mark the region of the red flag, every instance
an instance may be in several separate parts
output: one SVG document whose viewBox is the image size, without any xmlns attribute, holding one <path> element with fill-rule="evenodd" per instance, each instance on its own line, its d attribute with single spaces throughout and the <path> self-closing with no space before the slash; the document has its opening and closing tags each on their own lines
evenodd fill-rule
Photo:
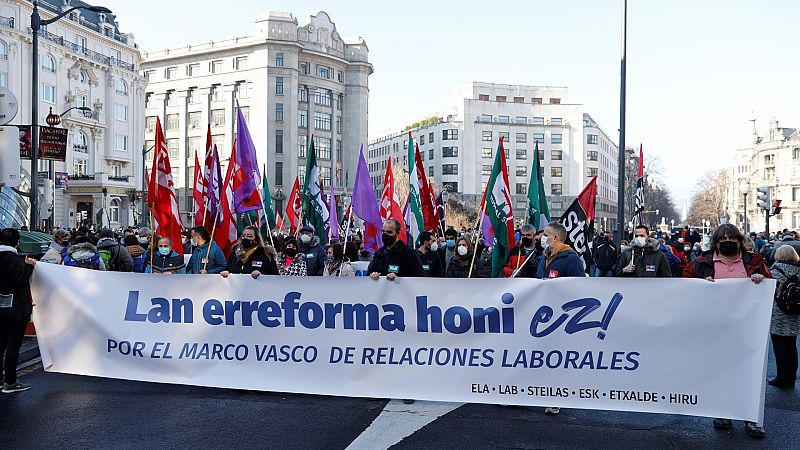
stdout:
<svg viewBox="0 0 800 450">
<path fill-rule="evenodd" d="M 302 204 L 299 180 L 296 178 L 290 195 L 287 204 L 286 213 L 290 226 L 290 234 L 295 235 L 300 222 L 302 208 Z"/>
<path fill-rule="evenodd" d="M 197 153 L 195 151 L 194 180 L 193 198 L 194 202 L 193 208 L 194 214 L 194 226 L 204 226 L 205 206 L 205 186 Z"/>
<path fill-rule="evenodd" d="M 559 220 L 565 227 L 567 231 L 567 238 L 565 243 L 573 248 L 578 255 L 583 258 L 586 267 L 590 267 L 592 260 L 592 254 L 590 246 L 592 239 L 593 224 L 595 216 L 595 204 L 597 188 L 597 177 L 593 177 L 583 190 L 567 209 Z"/>
<path fill-rule="evenodd" d="M 416 145 L 415 152 L 415 161 L 420 190 L 419 194 L 425 231 L 434 232 L 439 225 L 436 217 L 433 197 L 431 195 L 431 188 L 425 173 L 418 145 Z"/>
<path fill-rule="evenodd" d="M 159 118 L 157 116 L 156 127 L 156 138 L 152 171 L 148 200 L 157 223 L 156 234 L 162 236 L 170 238 L 173 243 L 180 243 L 183 226 L 179 212 L 177 197 L 175 193 L 174 184 L 172 177 L 168 151 Z M 173 245 L 173 249 L 181 255 L 183 250 L 182 245 Z"/>
<path fill-rule="evenodd" d="M 236 151 L 236 145 L 234 144 L 228 165 L 224 182 L 220 191 L 220 197 L 219 220 L 214 231 L 213 241 L 222 249 L 224 255 L 230 255 L 233 245 L 237 239 L 236 217 L 234 212 L 233 199 L 234 158 Z M 213 225 L 213 218 L 211 218 L 212 223 Z"/>
<path fill-rule="evenodd" d="M 279 231 L 285 231 L 284 224 L 283 214 L 279 212 L 276 215 L 276 230 Z"/>
<path fill-rule="evenodd" d="M 400 223 L 400 231 L 397 238 L 406 243 L 408 242 L 406 234 L 406 228 L 399 200 L 396 190 L 392 169 L 392 157 L 389 157 L 384 179 L 384 185 L 380 205 L 380 214 L 382 219 L 397 219 Z"/>
</svg>

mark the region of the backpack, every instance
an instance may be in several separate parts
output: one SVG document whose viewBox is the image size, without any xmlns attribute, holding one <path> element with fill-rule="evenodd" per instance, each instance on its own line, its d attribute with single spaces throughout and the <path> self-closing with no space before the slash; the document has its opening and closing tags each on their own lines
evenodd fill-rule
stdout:
<svg viewBox="0 0 800 450">
<path fill-rule="evenodd" d="M 138 273 L 143 273 L 145 269 L 145 254 L 143 254 L 136 257 L 133 257 L 134 267 L 133 272 Z"/>
<path fill-rule="evenodd" d="M 786 281 L 782 283 L 780 288 L 776 294 L 775 298 L 777 306 L 785 313 L 791 315 L 796 315 L 800 314 L 800 281 L 797 274 L 792 274 L 791 276 L 787 276 L 783 270 L 777 267 L 774 267 L 776 271 L 782 274 L 786 279 Z"/>
<path fill-rule="evenodd" d="M 120 252 L 119 250 L 120 244 L 116 244 L 116 247 L 106 247 L 98 249 L 98 253 L 108 271 L 116 271 L 118 268 L 116 263 L 118 259 Z M 115 253 L 113 250 L 115 248 L 118 250 Z"/>
<path fill-rule="evenodd" d="M 62 255 L 63 265 L 74 267 L 85 268 L 93 270 L 99 270 L 100 266 L 100 256 L 96 253 L 89 259 L 84 259 L 78 260 L 74 259 L 69 255 L 65 251 Z"/>
</svg>

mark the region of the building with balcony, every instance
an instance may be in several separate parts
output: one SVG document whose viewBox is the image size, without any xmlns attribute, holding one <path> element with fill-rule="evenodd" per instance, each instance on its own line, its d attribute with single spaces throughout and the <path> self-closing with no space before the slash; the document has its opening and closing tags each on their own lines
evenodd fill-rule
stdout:
<svg viewBox="0 0 800 450">
<path fill-rule="evenodd" d="M 164 131 L 182 216 L 190 224 L 193 204 L 191 193 L 196 153 L 202 164 L 206 150 L 207 126 L 211 126 L 211 143 L 217 146 L 225 169 L 236 134 L 236 103 L 241 106 L 257 151 L 257 158 L 268 176 L 276 210 L 282 211 L 296 176 L 304 183 L 307 146 L 313 134 L 322 181 L 327 191 L 334 180 L 337 193 L 345 192 L 347 175 L 354 177 L 360 146 L 367 141 L 368 76 L 374 71 L 368 59 L 368 48 L 363 38 L 342 38 L 327 13 L 321 11 L 301 27 L 290 13 L 266 12 L 256 18 L 254 33 L 249 36 L 145 53 L 141 71 L 149 82 L 146 97 L 146 148 L 154 146 L 156 116 L 160 118 Z M 145 161 L 152 163 L 152 151 Z"/>
<path fill-rule="evenodd" d="M 134 189 L 141 184 L 138 167 L 143 143 L 145 79 L 139 74 L 140 53 L 132 34 L 121 33 L 116 16 L 77 10 L 39 32 L 39 61 L 32 62 L 32 35 L 29 26 L 33 3 L 20 0 L 1 0 L 0 5 L 0 86 L 8 87 L 19 101 L 20 109 L 13 125 L 30 125 L 30 108 L 32 68 L 39 67 L 39 124 L 43 126 L 49 111 L 59 114 L 74 107 L 91 107 L 89 114 L 74 109 L 63 117 L 60 126 L 69 129 L 66 162 L 39 161 L 38 170 L 47 177 L 39 180 L 42 219 L 49 226 L 75 226 L 83 210 L 93 223 L 103 207 L 103 224 L 115 227 L 132 224 L 134 220 L 132 202 Z M 38 8 L 43 19 L 51 18 L 65 10 L 82 3 L 76 0 L 40 0 Z M 67 173 L 70 179 L 65 189 L 54 189 L 55 172 Z M 29 168 L 29 161 L 23 160 L 23 166 Z"/>
<path fill-rule="evenodd" d="M 543 178 L 552 217 L 559 217 L 580 192 L 592 176 L 598 176 L 597 221 L 612 229 L 616 223 L 617 147 L 591 116 L 585 114 L 583 105 L 568 102 L 568 89 L 563 87 L 511 85 L 479 82 L 474 82 L 452 91 L 448 107 L 412 124 L 370 138 L 368 158 L 370 173 L 377 192 L 381 192 L 387 159 L 392 156 L 395 163 L 407 168 L 407 130 L 411 130 L 414 141 L 419 147 L 427 175 L 468 204 L 478 206 L 490 175 L 499 139 L 503 138 L 514 204 L 514 217 L 520 219 L 526 216 L 527 209 L 527 193 L 535 146 L 537 142 L 543 169 Z"/>
</svg>

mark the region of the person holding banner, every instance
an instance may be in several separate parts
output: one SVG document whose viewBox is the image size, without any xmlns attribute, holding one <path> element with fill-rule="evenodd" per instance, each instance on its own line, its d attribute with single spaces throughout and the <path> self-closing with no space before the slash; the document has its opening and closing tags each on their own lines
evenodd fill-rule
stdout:
<svg viewBox="0 0 800 450">
<path fill-rule="evenodd" d="M 167 237 L 162 237 L 157 241 L 158 248 L 157 252 L 153 252 L 152 257 L 145 269 L 145 273 L 152 273 L 169 275 L 176 274 L 185 274 L 186 272 L 183 256 L 174 251 L 171 239 Z"/>
<path fill-rule="evenodd" d="M 283 251 L 278 255 L 277 260 L 278 271 L 281 276 L 307 276 L 307 272 L 306 261 L 302 254 L 298 256 L 299 245 L 297 239 L 292 236 L 287 236 L 283 242 Z"/>
<path fill-rule="evenodd" d="M 299 236 L 300 246 L 299 251 L 306 260 L 307 276 L 322 276 L 326 259 L 327 253 L 320 243 L 320 239 L 315 234 L 315 230 L 314 226 L 310 224 L 306 224 L 299 229 Z"/>
<path fill-rule="evenodd" d="M 227 262 L 222 251 L 218 245 L 212 241 L 208 229 L 203 226 L 198 226 L 191 229 L 191 235 L 195 245 L 187 267 L 187 274 L 219 274 L 226 268 Z"/>
<path fill-rule="evenodd" d="M 273 248 L 265 245 L 260 234 L 254 226 L 247 226 L 244 229 L 230 256 L 225 270 L 220 273 L 223 278 L 227 278 L 231 274 L 249 274 L 256 280 L 261 274 L 274 275 L 280 275 L 275 260 L 276 255 Z"/>
<path fill-rule="evenodd" d="M 710 249 L 701 256 L 687 265 L 683 273 L 683 278 L 701 278 L 712 282 L 718 279 L 739 278 L 749 278 L 757 285 L 766 278 L 772 278 L 771 274 L 765 263 L 762 255 L 744 251 L 744 236 L 737 227 L 731 224 L 720 224 L 711 236 Z M 759 438 L 765 437 L 764 429 L 754 422 L 745 421 L 745 430 L 750 435 Z M 713 426 L 718 429 L 729 429 L 732 425 L 732 419 L 716 418 L 713 422 Z"/>
<path fill-rule="evenodd" d="M 531 278 L 535 276 L 538 266 L 538 262 L 541 255 L 537 252 L 535 239 L 536 231 L 534 226 L 530 224 L 526 224 L 521 227 L 520 232 L 521 238 L 518 245 L 511 249 L 506 266 L 503 269 L 504 278 L 514 277 Z"/>
<path fill-rule="evenodd" d="M 424 231 L 418 235 L 419 245 L 417 254 L 427 277 L 443 277 L 443 273 L 441 261 L 438 251 L 439 246 L 434 237 L 430 232 Z"/>
<path fill-rule="evenodd" d="M 392 281 L 399 277 L 424 277 L 425 273 L 415 251 L 398 238 L 401 227 L 400 222 L 395 219 L 387 219 L 384 223 L 382 229 L 382 238 L 383 246 L 375 253 L 367 271 L 373 280 L 377 280 L 382 276 L 386 276 L 387 280 Z"/>
<path fill-rule="evenodd" d="M 648 278 L 668 278 L 672 277 L 672 270 L 666 255 L 659 248 L 659 244 L 658 240 L 649 237 L 649 230 L 647 226 L 643 225 L 636 225 L 634 232 L 634 238 L 631 243 L 620 255 L 616 268 L 616 277 L 623 277 Z"/>
</svg>

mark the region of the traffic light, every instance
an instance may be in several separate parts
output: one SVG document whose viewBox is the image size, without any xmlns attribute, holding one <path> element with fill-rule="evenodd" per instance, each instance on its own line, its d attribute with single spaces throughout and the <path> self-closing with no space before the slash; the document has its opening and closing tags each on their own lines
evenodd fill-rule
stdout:
<svg viewBox="0 0 800 450">
<path fill-rule="evenodd" d="M 773 200 L 772 203 L 771 215 L 777 215 L 781 212 L 782 208 L 781 206 L 782 200 Z"/>
<path fill-rule="evenodd" d="M 757 190 L 757 205 L 760 209 L 768 211 L 771 209 L 771 201 L 770 197 L 771 187 L 758 187 Z"/>
</svg>

